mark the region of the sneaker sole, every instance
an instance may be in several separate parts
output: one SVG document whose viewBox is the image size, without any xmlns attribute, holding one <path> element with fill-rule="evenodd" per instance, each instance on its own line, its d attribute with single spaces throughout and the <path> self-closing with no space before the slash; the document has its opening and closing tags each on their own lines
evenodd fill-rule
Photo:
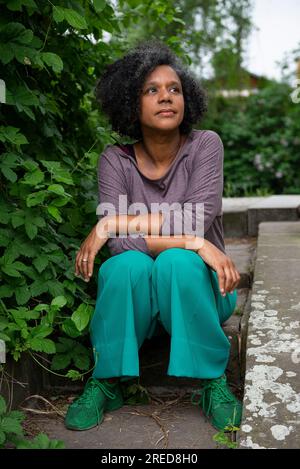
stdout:
<svg viewBox="0 0 300 469">
<path fill-rule="evenodd" d="M 80 428 L 76 426 L 66 425 L 65 423 L 65 427 L 70 430 L 75 431 L 83 431 L 91 429 L 99 425 L 103 422 L 104 418 L 104 415 L 103 415 L 99 422 L 98 422 L 87 427 L 82 427 Z"/>
<path fill-rule="evenodd" d="M 80 428 L 76 426 L 66 425 L 65 423 L 65 427 L 70 430 L 77 431 L 83 431 L 91 429 L 97 426 L 101 425 L 104 419 L 104 415 L 102 415 L 102 417 L 98 422 L 87 427 L 82 427 Z M 116 410 L 122 407 L 123 406 L 123 402 L 122 404 L 117 404 L 114 406 L 107 408 L 105 406 L 104 411 L 105 413 L 108 412 Z"/>
</svg>

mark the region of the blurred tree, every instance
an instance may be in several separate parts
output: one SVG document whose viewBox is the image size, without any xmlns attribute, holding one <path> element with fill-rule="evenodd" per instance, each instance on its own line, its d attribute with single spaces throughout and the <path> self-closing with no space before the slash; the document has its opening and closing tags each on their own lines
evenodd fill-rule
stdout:
<svg viewBox="0 0 300 469">
<path fill-rule="evenodd" d="M 155 38 L 161 39 L 168 43 L 182 57 L 201 78 L 205 76 L 215 77 L 214 86 L 236 87 L 245 75 L 242 67 L 245 45 L 252 26 L 251 18 L 252 0 L 179 0 L 175 3 L 169 0 L 142 1 L 134 0 L 120 0 L 116 2 L 116 7 L 123 18 L 123 26 L 120 33 L 111 38 L 110 44 L 118 44 L 122 41 L 124 48 L 133 45 L 144 39 Z"/>
</svg>

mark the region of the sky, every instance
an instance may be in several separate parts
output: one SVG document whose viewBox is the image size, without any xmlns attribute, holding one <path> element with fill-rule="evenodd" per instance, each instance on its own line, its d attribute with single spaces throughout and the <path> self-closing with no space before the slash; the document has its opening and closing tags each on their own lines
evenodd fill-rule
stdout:
<svg viewBox="0 0 300 469">
<path fill-rule="evenodd" d="M 253 22 L 260 30 L 253 29 L 248 45 L 245 63 L 247 69 L 253 73 L 260 75 L 264 75 L 270 78 L 281 79 L 280 67 L 276 66 L 276 61 L 281 61 L 284 57 L 285 52 L 289 52 L 296 48 L 300 41 L 300 0 L 253 0 L 254 4 L 252 18 Z"/>
</svg>

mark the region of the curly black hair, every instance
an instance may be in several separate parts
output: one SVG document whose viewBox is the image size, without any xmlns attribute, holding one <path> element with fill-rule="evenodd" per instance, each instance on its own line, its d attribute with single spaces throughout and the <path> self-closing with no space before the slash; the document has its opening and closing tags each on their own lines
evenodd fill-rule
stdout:
<svg viewBox="0 0 300 469">
<path fill-rule="evenodd" d="M 179 59 L 165 44 L 155 40 L 151 40 L 143 43 L 129 52 L 123 57 L 106 66 L 103 74 L 97 81 L 95 89 L 96 99 L 100 104 L 104 113 L 108 116 L 113 130 L 124 136 L 139 140 L 142 138 L 142 134 L 139 121 L 140 94 L 146 78 L 158 65 L 169 65 L 177 74 L 181 81 L 185 105 L 185 110 L 183 120 L 180 126 L 180 133 L 189 133 L 193 126 L 200 121 L 207 109 L 207 95 L 191 72 L 187 70 Z"/>
</svg>

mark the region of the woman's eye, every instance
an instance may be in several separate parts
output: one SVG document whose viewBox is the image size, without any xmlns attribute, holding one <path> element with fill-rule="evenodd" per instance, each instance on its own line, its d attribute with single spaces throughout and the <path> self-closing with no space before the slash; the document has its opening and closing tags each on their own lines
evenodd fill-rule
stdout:
<svg viewBox="0 0 300 469">
<path fill-rule="evenodd" d="M 152 94 L 156 92 L 157 92 L 157 88 L 155 87 L 149 87 L 150 88 L 146 89 L 146 92 L 144 93 L 148 94 Z M 180 91 L 180 89 L 176 86 L 172 87 L 168 90 L 172 93 L 179 93 Z"/>
</svg>

